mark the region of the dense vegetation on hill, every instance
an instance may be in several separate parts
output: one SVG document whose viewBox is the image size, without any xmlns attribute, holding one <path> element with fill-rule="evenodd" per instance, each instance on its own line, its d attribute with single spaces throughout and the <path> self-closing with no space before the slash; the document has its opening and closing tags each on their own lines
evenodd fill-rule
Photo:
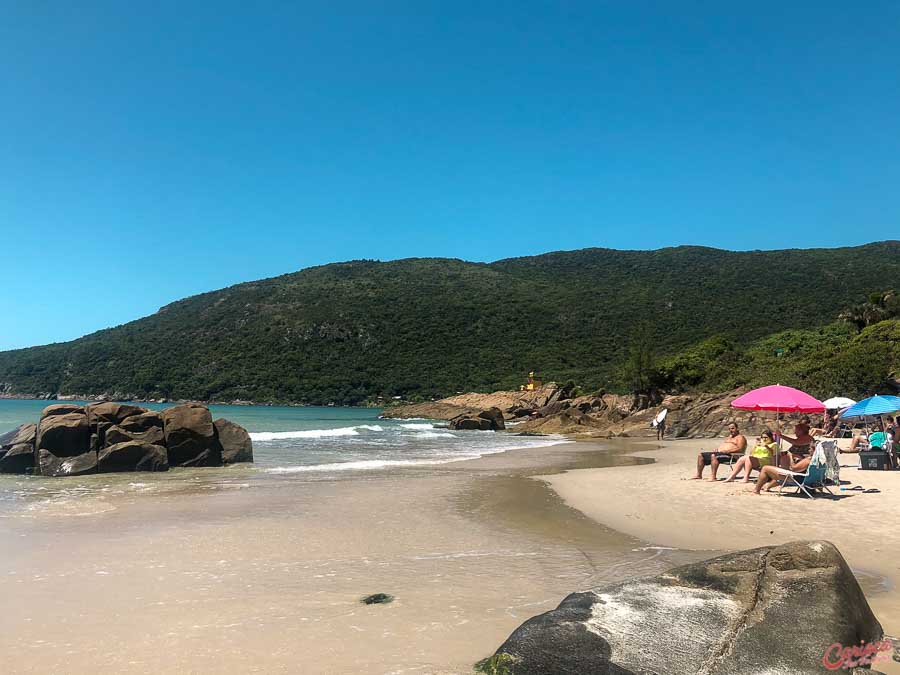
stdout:
<svg viewBox="0 0 900 675">
<path fill-rule="evenodd" d="M 900 242 L 884 242 L 854 248 L 736 252 L 697 247 L 680 247 L 651 251 L 579 250 L 480 264 L 447 259 L 410 259 L 391 262 L 357 261 L 327 265 L 195 296 L 166 306 L 151 316 L 69 342 L 0 353 L 0 390 L 24 393 L 53 392 L 126 396 L 357 404 L 381 396 L 415 398 L 516 387 L 530 369 L 547 379 L 574 380 L 586 388 L 628 389 L 629 341 L 638 326 L 653 351 L 653 379 L 672 389 L 750 382 L 809 378 L 866 388 L 896 365 L 897 321 L 858 330 L 851 322 L 835 323 L 840 313 L 878 290 L 900 286 Z M 859 367 L 845 365 L 856 358 Z"/>
</svg>

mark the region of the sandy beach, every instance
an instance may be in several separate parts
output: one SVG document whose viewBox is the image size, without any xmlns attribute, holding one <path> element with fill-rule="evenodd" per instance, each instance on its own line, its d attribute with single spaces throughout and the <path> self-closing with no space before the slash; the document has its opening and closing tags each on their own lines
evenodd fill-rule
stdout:
<svg viewBox="0 0 900 675">
<path fill-rule="evenodd" d="M 630 576 L 650 574 L 705 556 L 701 552 L 652 549 L 636 538 L 607 528 L 567 506 L 546 484 L 529 478 L 536 474 L 638 461 L 605 444 L 574 443 L 491 455 L 478 460 L 402 471 L 364 472 L 349 480 L 259 481 L 248 466 L 212 476 L 202 471 L 179 474 L 178 489 L 150 493 L 143 487 L 150 478 L 128 478 L 104 492 L 66 491 L 69 479 L 57 479 L 46 487 L 65 493 L 47 501 L 36 491 L 32 507 L 0 515 L 0 588 L 4 609 L 0 616 L 0 642 L 5 672 L 26 673 L 465 673 L 496 649 L 523 620 L 556 606 L 566 594 Z M 392 604 L 364 606 L 358 600 L 377 591 L 396 596 Z"/>
<path fill-rule="evenodd" d="M 575 470 L 540 477 L 562 497 L 565 502 L 598 522 L 654 545 L 713 552 L 738 550 L 796 540 L 825 539 L 837 545 L 858 577 L 872 607 L 888 635 L 900 636 L 900 594 L 896 585 L 900 577 L 900 533 L 896 527 L 896 515 L 900 506 L 900 472 L 859 471 L 857 458 L 849 453 L 841 455 L 841 482 L 849 481 L 845 488 L 861 487 L 878 493 L 847 489 L 835 492 L 837 499 L 811 499 L 773 494 L 752 495 L 752 484 L 724 483 L 727 473 L 720 469 L 718 482 L 688 479 L 694 474 L 697 451 L 714 449 L 717 442 L 709 438 L 645 443 L 632 455 L 654 462 L 605 468 Z M 883 672 L 900 673 L 900 663 L 878 664 Z"/>
<path fill-rule="evenodd" d="M 881 493 L 844 492 L 838 501 L 749 496 L 747 486 L 686 480 L 699 441 L 653 443 L 624 441 L 574 443 L 493 454 L 477 460 L 387 472 L 363 472 L 345 480 L 259 481 L 249 467 L 222 474 L 184 474 L 176 489 L 151 494 L 132 480 L 115 489 L 35 501 L 31 508 L 0 515 L 0 591 L 5 603 L 0 619 L 0 646 L 8 673 L 135 673 L 468 673 L 474 662 L 490 654 L 526 619 L 555 607 L 569 593 L 628 578 L 654 574 L 722 552 L 797 539 L 828 538 L 840 547 L 862 582 L 872 606 L 889 635 L 899 633 L 897 535 L 889 525 L 897 500 L 892 488 L 897 475 L 844 469 L 841 477 Z M 378 591 L 396 596 L 391 604 L 364 606 L 359 598 Z M 66 493 L 66 478 L 51 484 Z"/>
</svg>

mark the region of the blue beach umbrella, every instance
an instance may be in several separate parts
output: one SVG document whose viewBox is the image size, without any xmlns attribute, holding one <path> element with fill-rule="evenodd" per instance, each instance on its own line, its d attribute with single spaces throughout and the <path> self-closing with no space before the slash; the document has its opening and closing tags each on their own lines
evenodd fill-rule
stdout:
<svg viewBox="0 0 900 675">
<path fill-rule="evenodd" d="M 841 414 L 841 418 L 848 418 L 885 415 L 900 411 L 900 397 L 896 396 L 879 395 L 868 398 L 862 400 L 847 409 Z"/>
</svg>

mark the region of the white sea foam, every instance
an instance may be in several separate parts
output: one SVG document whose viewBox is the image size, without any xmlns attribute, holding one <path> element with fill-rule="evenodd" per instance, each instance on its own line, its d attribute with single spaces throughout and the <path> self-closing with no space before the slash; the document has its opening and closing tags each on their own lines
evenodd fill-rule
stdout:
<svg viewBox="0 0 900 675">
<path fill-rule="evenodd" d="M 400 425 L 402 428 L 414 430 L 429 430 L 434 429 L 434 425 L 430 423 L 414 423 L 412 424 L 402 424 Z"/>
<path fill-rule="evenodd" d="M 431 431 L 421 431 L 416 434 L 415 438 L 434 438 L 453 439 L 458 438 L 452 434 L 447 432 Z"/>
<path fill-rule="evenodd" d="M 310 438 L 321 438 L 351 436 L 358 436 L 361 430 L 378 432 L 383 430 L 383 427 L 376 425 L 359 425 L 357 426 L 336 428 L 330 429 L 317 429 L 276 432 L 254 432 L 249 434 L 253 441 L 265 441 Z"/>
<path fill-rule="evenodd" d="M 437 465 L 472 459 L 476 459 L 479 455 L 461 455 L 453 458 L 411 460 L 365 460 L 312 465 L 275 467 L 265 470 L 269 473 L 284 474 L 314 472 L 364 470 L 374 470 L 392 467 L 423 465 Z"/>
</svg>

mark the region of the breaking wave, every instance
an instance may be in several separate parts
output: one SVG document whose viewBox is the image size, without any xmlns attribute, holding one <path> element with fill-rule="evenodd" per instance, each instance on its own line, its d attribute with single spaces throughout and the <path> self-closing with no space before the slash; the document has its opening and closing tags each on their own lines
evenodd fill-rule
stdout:
<svg viewBox="0 0 900 675">
<path fill-rule="evenodd" d="M 297 439 L 308 438 L 326 438 L 331 437 L 354 436 L 360 435 L 360 430 L 378 432 L 384 429 L 379 425 L 357 425 L 357 426 L 328 429 L 318 429 L 277 432 L 253 432 L 249 434 L 253 441 L 263 441 Z"/>
</svg>

